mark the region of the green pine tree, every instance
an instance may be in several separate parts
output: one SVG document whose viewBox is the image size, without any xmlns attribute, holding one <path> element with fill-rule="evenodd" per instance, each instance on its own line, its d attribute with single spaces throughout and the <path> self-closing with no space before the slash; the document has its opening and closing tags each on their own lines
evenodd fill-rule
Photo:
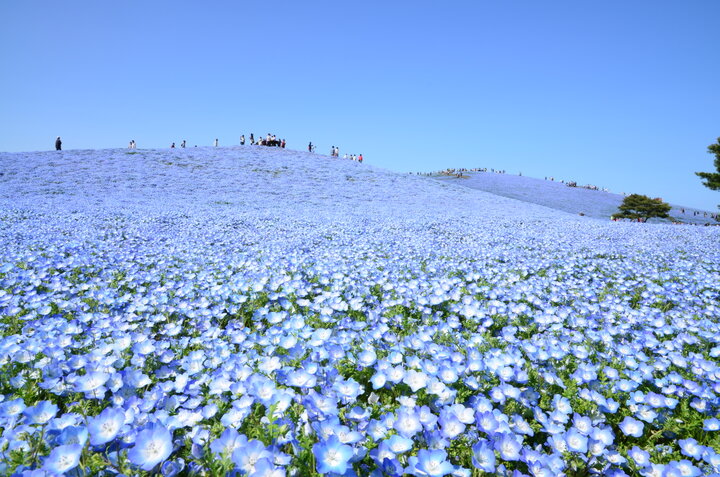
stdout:
<svg viewBox="0 0 720 477">
<path fill-rule="evenodd" d="M 645 222 L 650 218 L 656 217 L 661 218 L 669 218 L 668 214 L 672 207 L 660 199 L 653 199 L 647 196 L 638 194 L 632 194 L 625 197 L 624 201 L 619 207 L 620 212 L 611 217 L 619 219 L 626 218 L 634 220 L 640 220 Z"/>
<path fill-rule="evenodd" d="M 708 152 L 715 155 L 714 165 L 717 171 L 718 172 L 696 172 L 695 174 L 704 180 L 703 185 L 712 190 L 720 190 L 720 138 L 718 138 L 717 142 L 708 146 Z"/>
</svg>

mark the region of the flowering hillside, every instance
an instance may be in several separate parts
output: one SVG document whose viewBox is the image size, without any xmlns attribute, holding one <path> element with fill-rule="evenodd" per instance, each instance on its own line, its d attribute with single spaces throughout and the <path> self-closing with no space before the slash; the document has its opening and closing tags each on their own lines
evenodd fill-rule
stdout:
<svg viewBox="0 0 720 477">
<path fill-rule="evenodd" d="M 453 176 L 436 176 L 441 180 L 511 198 L 552 208 L 558 210 L 575 214 L 583 214 L 589 217 L 608 219 L 617 212 L 624 199 L 623 195 L 600 190 L 595 190 L 582 187 L 570 187 L 559 181 L 546 180 L 508 174 L 502 174 L 490 172 L 466 172 L 462 178 L 457 178 Z M 650 222 L 663 222 L 668 223 L 675 221 L 692 224 L 714 224 L 718 223 L 706 211 L 677 205 L 672 207 L 669 219 L 650 218 Z"/>
<path fill-rule="evenodd" d="M 371 475 L 464 476 L 495 475 L 710 475 L 720 471 L 720 229 L 611 222 L 579 216 L 424 177 L 397 174 L 350 161 L 273 148 L 243 147 L 144 151 L 104 150 L 0 155 L 0 475 L 237 475 L 258 476 Z"/>
</svg>

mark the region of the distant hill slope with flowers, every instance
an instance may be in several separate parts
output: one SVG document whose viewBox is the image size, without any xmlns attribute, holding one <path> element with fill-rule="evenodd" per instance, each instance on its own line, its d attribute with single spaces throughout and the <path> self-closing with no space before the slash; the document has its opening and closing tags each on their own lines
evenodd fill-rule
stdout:
<svg viewBox="0 0 720 477">
<path fill-rule="evenodd" d="M 5 154 L 0 155 L 0 199 L 7 204 L 35 206 L 39 203 L 63 205 L 137 208 L 159 211 L 191 206 L 195 208 L 279 212 L 288 206 L 295 214 L 312 216 L 319 214 L 381 215 L 389 212 L 404 216 L 419 211 L 447 214 L 452 209 L 472 209 L 479 207 L 492 216 L 503 216 L 528 207 L 536 217 L 557 217 L 557 212 L 540 207 L 527 206 L 512 200 L 404 174 L 387 171 L 365 164 L 303 152 L 256 146 L 231 148 L 200 148 L 153 150 L 91 150 Z"/>
<path fill-rule="evenodd" d="M 594 190 L 580 186 L 571 187 L 562 182 L 494 172 L 465 172 L 460 179 L 451 175 L 438 175 L 433 177 L 443 182 L 456 184 L 529 203 L 535 204 L 570 213 L 607 220 L 617 211 L 624 198 L 623 195 L 600 190 Z M 678 221 L 691 224 L 717 223 L 707 211 L 677 205 L 673 205 L 669 219 L 652 219 L 651 222 L 665 222 Z"/>
<path fill-rule="evenodd" d="M 446 181 L 385 171 L 368 165 L 277 148 L 239 147 L 160 150 L 110 150 L 0 154 L 0 475 L 252 476 L 576 476 L 719 475 L 720 465 L 720 228 L 613 222 L 509 198 Z M 546 190 L 526 181 L 498 189 Z M 559 189 L 554 200 L 590 207 L 585 199 L 563 198 Z"/>
<path fill-rule="evenodd" d="M 380 214 L 392 207 L 395 213 L 416 211 L 447 213 L 450 208 L 469 209 L 481 208 L 489 216 L 553 218 L 564 217 L 546 209 L 607 220 L 622 202 L 622 195 L 567 186 L 561 183 L 505 174 L 475 172 L 461 179 L 445 176 L 435 177 L 442 185 L 421 177 L 391 172 L 365 164 L 285 149 L 246 146 L 230 148 L 202 148 L 151 150 L 91 150 L 2 154 L 0 158 L 0 199 L 9 204 L 40 203 L 86 206 L 131 208 L 140 206 L 158 211 L 181 207 L 186 203 L 196 207 L 263 210 L 269 212 L 284 205 L 303 204 L 294 214 L 324 214 L 326 206 L 332 205 L 333 214 L 343 212 L 351 215 Z M 713 219 L 693 216 L 693 209 L 687 208 L 685 215 L 675 206 L 670 215 L 688 223 L 705 223 Z M 484 192 L 468 192 L 467 188 Z"/>
</svg>

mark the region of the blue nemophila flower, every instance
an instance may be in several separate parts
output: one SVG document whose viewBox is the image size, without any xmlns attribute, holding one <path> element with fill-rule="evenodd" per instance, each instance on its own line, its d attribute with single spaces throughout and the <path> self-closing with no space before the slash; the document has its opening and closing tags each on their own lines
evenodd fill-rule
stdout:
<svg viewBox="0 0 720 477">
<path fill-rule="evenodd" d="M 146 386 L 150 384 L 151 382 L 150 378 L 140 370 L 134 369 L 126 371 L 123 379 L 126 384 L 134 388 L 141 388 Z"/>
<path fill-rule="evenodd" d="M 364 391 L 363 386 L 352 378 L 346 380 L 341 377 L 338 377 L 333 384 L 333 389 L 338 393 L 343 403 L 350 403 L 355 401 L 358 395 L 362 394 Z"/>
<path fill-rule="evenodd" d="M 442 412 L 438 421 L 443 437 L 451 440 L 461 434 L 465 429 L 465 425 L 460 421 L 456 415 L 447 411 Z"/>
<path fill-rule="evenodd" d="M 75 382 L 75 391 L 90 394 L 94 397 L 100 398 L 104 395 L 105 391 L 104 385 L 108 380 L 110 376 L 108 373 L 98 372 L 89 372 L 82 376 L 79 376 Z"/>
<path fill-rule="evenodd" d="M 353 454 L 353 450 L 351 446 L 342 444 L 336 436 L 332 435 L 326 440 L 313 445 L 313 452 L 316 462 L 316 471 L 322 474 L 331 473 L 340 474 L 344 474 L 348 468 L 349 461 Z"/>
<path fill-rule="evenodd" d="M 171 433 L 163 426 L 159 424 L 152 424 L 145 429 L 139 432 L 135 439 L 135 443 L 128 453 L 128 458 L 130 462 L 144 470 L 149 471 L 169 457 L 173 450 Z"/>
<path fill-rule="evenodd" d="M 262 459 L 269 459 L 272 455 L 266 448 L 263 443 L 254 439 L 249 441 L 245 444 L 238 447 L 232 452 L 232 462 L 243 472 L 249 474 L 255 472 L 255 464 Z"/>
<path fill-rule="evenodd" d="M 640 406 L 637 410 L 635 414 L 639 419 L 645 422 L 650 423 L 654 422 L 658 415 L 659 414 L 650 407 L 646 406 Z"/>
<path fill-rule="evenodd" d="M 636 446 L 628 451 L 628 456 L 634 461 L 637 466 L 642 467 L 647 467 L 650 463 L 650 454 Z"/>
<path fill-rule="evenodd" d="M 520 460 L 520 452 L 522 448 L 522 444 L 516 439 L 514 435 L 508 434 L 504 434 L 495 441 L 495 449 L 500 453 L 500 457 L 504 460 L 511 461 Z"/>
<path fill-rule="evenodd" d="M 26 408 L 25 404 L 21 398 L 20 398 L 0 403 L 0 418 L 11 418 L 17 416 L 23 412 Z"/>
<path fill-rule="evenodd" d="M 572 412 L 572 408 L 569 399 L 557 394 L 553 398 L 552 403 L 553 409 L 557 410 L 558 412 L 568 416 Z"/>
<path fill-rule="evenodd" d="M 24 414 L 29 424 L 45 424 L 57 414 L 59 407 L 49 401 L 40 401 L 34 406 L 28 407 L 24 410 Z"/>
<path fill-rule="evenodd" d="M 287 374 L 286 383 L 289 387 L 290 386 L 305 388 L 311 388 L 315 386 L 317 382 L 316 376 L 307 372 L 306 370 L 302 369 L 297 369 Z"/>
<path fill-rule="evenodd" d="M 386 445 L 392 453 L 397 454 L 406 452 L 410 450 L 413 446 L 413 441 L 398 435 L 393 435 L 382 443 Z"/>
<path fill-rule="evenodd" d="M 372 459 L 378 464 L 382 464 L 386 459 L 394 460 L 396 458 L 396 454 L 391 448 L 387 441 L 382 441 L 378 446 L 371 450 L 369 454 Z"/>
<path fill-rule="evenodd" d="M 682 439 L 678 441 L 682 454 L 692 458 L 699 459 L 702 455 L 704 450 L 704 446 L 698 444 L 696 440 L 692 438 L 688 438 L 686 439 Z"/>
<path fill-rule="evenodd" d="M 248 440 L 246 436 L 238 433 L 238 431 L 232 428 L 226 428 L 221 435 L 210 444 L 210 449 L 215 455 L 220 457 L 225 456 L 230 457 L 235 449 L 236 449 L 247 444 Z"/>
<path fill-rule="evenodd" d="M 421 449 L 416 457 L 414 455 L 409 461 L 412 468 L 409 472 L 413 475 L 432 477 L 440 477 L 454 472 L 454 467 L 451 463 L 447 461 L 447 453 L 443 450 L 431 450 Z"/>
<path fill-rule="evenodd" d="M 478 429 L 484 432 L 489 435 L 495 432 L 499 428 L 499 424 L 493 412 L 484 412 L 477 414 L 476 421 Z"/>
<path fill-rule="evenodd" d="M 708 418 L 710 419 L 706 419 L 703 423 L 703 430 L 708 431 L 716 431 L 720 430 L 720 420 L 716 418 Z"/>
<path fill-rule="evenodd" d="M 605 446 L 610 446 L 614 440 L 614 436 L 612 430 L 608 427 L 603 428 L 593 428 L 591 432 L 590 437 L 594 440 L 601 442 Z"/>
<path fill-rule="evenodd" d="M 421 423 L 426 430 L 433 430 L 437 424 L 438 418 L 431 409 L 427 406 L 423 406 L 417 409 L 419 419 Z"/>
<path fill-rule="evenodd" d="M 84 426 L 68 426 L 63 429 L 60 433 L 57 438 L 57 442 L 62 445 L 79 444 L 82 446 L 84 446 L 88 439 L 88 429 Z"/>
<path fill-rule="evenodd" d="M 412 370 L 408 370 L 404 377 L 402 381 L 410 387 L 413 392 L 417 392 L 426 386 L 429 380 L 428 376 L 424 372 Z"/>
<path fill-rule="evenodd" d="M 376 352 L 372 349 L 366 349 L 359 353 L 357 357 L 357 361 L 359 365 L 365 367 L 369 367 L 373 365 L 377 360 L 377 356 Z"/>
<path fill-rule="evenodd" d="M 393 383 L 400 383 L 405 376 L 406 372 L 402 365 L 398 365 L 393 367 L 391 366 L 384 370 L 384 375 L 386 376 L 387 380 Z"/>
<path fill-rule="evenodd" d="M 619 425 L 620 428 L 625 435 L 627 435 L 638 438 L 642 436 L 644 427 L 643 423 L 627 415 Z"/>
<path fill-rule="evenodd" d="M 248 474 L 248 477 L 285 477 L 286 475 L 285 469 L 276 465 L 273 461 L 267 458 L 263 458 L 255 463 L 255 469 L 252 473 Z"/>
<path fill-rule="evenodd" d="M 593 430 L 592 421 L 589 417 L 580 415 L 576 413 L 573 417 L 573 424 L 575 429 L 579 432 L 585 436 L 588 436 L 591 432 Z"/>
<path fill-rule="evenodd" d="M 476 468 L 489 473 L 495 472 L 496 459 L 493 447 L 485 441 L 481 441 L 473 445 L 472 450 L 473 451 L 472 462 L 475 467 Z"/>
<path fill-rule="evenodd" d="M 471 424 L 475 422 L 475 415 L 474 411 L 471 407 L 467 407 L 461 404 L 456 404 L 445 407 L 445 410 L 455 415 L 462 423 L 467 424 Z"/>
<path fill-rule="evenodd" d="M 666 399 L 664 395 L 659 394 L 652 392 L 650 392 L 645 395 L 645 403 L 655 408 L 660 408 L 666 406 Z"/>
<path fill-rule="evenodd" d="M 183 459 L 175 459 L 177 460 L 166 461 L 162 464 L 160 470 L 163 477 L 174 477 L 184 470 L 185 466 L 185 463 Z"/>
<path fill-rule="evenodd" d="M 423 426 L 415 409 L 403 407 L 397 411 L 396 419 L 392 427 L 402 436 L 407 438 L 411 438 L 416 434 L 422 430 Z"/>
<path fill-rule="evenodd" d="M 694 466 L 690 461 L 686 460 L 682 460 L 680 461 L 674 461 L 667 464 L 663 472 L 663 477 L 696 477 L 702 474 L 701 470 Z"/>
<path fill-rule="evenodd" d="M 375 390 L 379 389 L 385 386 L 385 385 L 387 381 L 387 377 L 382 371 L 378 371 L 371 377 L 370 382 Z"/>
<path fill-rule="evenodd" d="M 53 449 L 50 454 L 43 463 L 42 469 L 56 474 L 63 474 L 75 468 L 79 463 L 83 446 L 79 444 L 70 444 L 68 445 L 61 445 Z"/>
<path fill-rule="evenodd" d="M 588 448 L 588 438 L 584 434 L 580 432 L 574 426 L 566 432 L 565 437 L 566 444 L 569 451 L 583 454 L 587 452 Z"/>
<path fill-rule="evenodd" d="M 346 413 L 346 418 L 355 421 L 365 421 L 370 415 L 370 411 L 359 406 L 355 406 Z"/>
<path fill-rule="evenodd" d="M 340 440 L 342 442 L 346 444 L 355 444 L 363 439 L 363 435 L 356 431 L 351 430 L 349 427 L 340 425 L 336 427 L 334 432 Z"/>
<path fill-rule="evenodd" d="M 125 422 L 125 413 L 120 409 L 110 407 L 103 410 L 98 416 L 94 417 L 88 418 L 87 423 L 87 428 L 90 434 L 90 443 L 93 445 L 102 445 L 113 440 L 117 435 Z"/>
<path fill-rule="evenodd" d="M 382 462 L 379 469 L 371 475 L 374 477 L 402 477 L 405 473 L 405 469 L 401 463 L 397 459 L 393 458 L 385 458 Z"/>
</svg>

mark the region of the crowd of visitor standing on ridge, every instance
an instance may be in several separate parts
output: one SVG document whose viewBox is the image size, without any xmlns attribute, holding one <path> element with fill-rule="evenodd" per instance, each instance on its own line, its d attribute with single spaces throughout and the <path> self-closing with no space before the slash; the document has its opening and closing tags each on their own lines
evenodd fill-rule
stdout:
<svg viewBox="0 0 720 477">
<path fill-rule="evenodd" d="M 249 137 L 250 145 L 255 145 L 275 147 L 285 148 L 286 144 L 286 139 L 278 139 L 276 135 L 268 133 L 265 137 L 259 137 L 257 140 L 252 132 Z M 240 145 L 243 146 L 246 144 L 246 139 L 244 133 L 240 138 Z M 183 140 L 180 144 L 179 148 L 186 148 L 186 140 Z M 219 139 L 216 138 L 213 143 L 214 148 L 219 146 Z M 176 148 L 175 142 L 171 142 L 170 148 Z M 130 148 L 134 148 L 134 141 L 131 141 L 131 145 Z M 197 148 L 197 145 L 193 146 Z"/>
<path fill-rule="evenodd" d="M 249 134 L 249 141 L 250 145 L 255 145 L 284 148 L 286 147 L 286 140 L 277 138 L 275 134 L 268 133 L 265 137 L 255 138 L 254 133 Z M 363 154 L 358 155 L 345 153 L 343 158 L 363 163 Z M 339 157 L 339 147 L 332 145 L 330 157 Z M 58 151 L 62 150 L 62 141 L 59 135 L 55 142 L 55 149 Z M 129 141 L 128 149 L 136 149 L 137 145 L 134 139 Z M 315 153 L 315 146 L 311 141 L 308 145 L 308 152 Z M 247 143 L 244 133 L 240 138 L 240 145 L 243 146 Z M 182 140 L 178 147 L 182 148 L 186 148 L 187 144 L 186 140 Z M 219 139 L 216 138 L 213 142 L 214 147 L 219 147 Z M 176 148 L 176 143 L 173 141 L 169 147 L 172 149 Z"/>
<path fill-rule="evenodd" d="M 348 159 L 362 163 L 363 161 L 363 155 L 361 154 L 357 155 L 353 154 L 347 155 L 349 154 L 345 153 L 342 159 Z M 331 146 L 331 152 L 330 157 L 339 157 L 339 147 Z M 314 152 L 314 147 L 311 142 L 308 147 L 309 152 Z"/>
</svg>

